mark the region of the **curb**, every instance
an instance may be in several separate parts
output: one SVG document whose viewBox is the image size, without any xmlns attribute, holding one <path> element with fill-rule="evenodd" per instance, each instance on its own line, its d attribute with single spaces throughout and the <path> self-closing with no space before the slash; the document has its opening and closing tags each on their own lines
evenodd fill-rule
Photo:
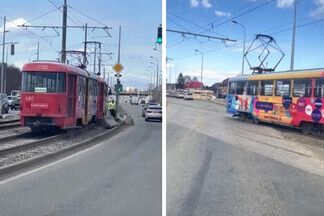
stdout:
<svg viewBox="0 0 324 216">
<path fill-rule="evenodd" d="M 110 135 L 108 139 L 114 136 L 123 129 L 127 126 L 122 123 L 121 125 L 111 129 L 96 136 L 83 141 L 80 143 L 67 147 L 55 152 L 43 155 L 20 162 L 0 169 L 0 181 L 13 176 L 19 172 L 23 170 L 29 170 L 34 169 L 33 165 L 37 165 L 38 168 L 44 165 L 55 161 L 58 159 L 71 155 L 77 151 L 83 150 L 89 148 L 98 144 L 98 142 L 102 141 L 107 138 L 108 135 Z"/>
</svg>

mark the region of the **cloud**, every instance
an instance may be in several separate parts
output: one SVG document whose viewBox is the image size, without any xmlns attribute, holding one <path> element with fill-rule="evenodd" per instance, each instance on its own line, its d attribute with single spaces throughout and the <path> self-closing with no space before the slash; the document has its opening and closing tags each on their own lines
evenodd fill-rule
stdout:
<svg viewBox="0 0 324 216">
<path fill-rule="evenodd" d="M 17 61 L 12 64 L 14 65 L 20 69 L 20 71 L 25 63 L 26 65 L 27 61 L 25 60 L 19 60 L 21 61 Z"/>
<path fill-rule="evenodd" d="M 212 6 L 212 4 L 208 1 L 210 0 L 202 0 L 201 3 L 204 8 L 211 8 Z"/>
<path fill-rule="evenodd" d="M 217 16 L 222 17 L 229 17 L 232 15 L 230 13 L 219 11 L 216 10 L 215 13 Z"/>
<path fill-rule="evenodd" d="M 199 5 L 199 1 L 197 0 L 190 0 L 190 3 L 191 7 L 198 7 Z"/>
<path fill-rule="evenodd" d="M 11 31 L 15 31 L 23 29 L 19 27 L 17 27 L 17 25 L 28 24 L 26 20 L 23 18 L 19 18 L 17 19 L 6 23 L 6 30 Z M 3 28 L 2 26 L 1 29 Z"/>
<path fill-rule="evenodd" d="M 316 16 L 324 14 L 324 0 L 315 0 L 315 4 L 319 7 L 315 8 L 317 9 L 311 13 L 311 16 Z"/>
<path fill-rule="evenodd" d="M 209 0 L 190 0 L 190 6 L 193 7 L 199 7 L 197 6 L 202 5 L 202 7 L 207 8 L 211 8 L 212 6 L 212 5 Z"/>
<path fill-rule="evenodd" d="M 292 6 L 292 4 L 296 1 L 294 0 L 278 0 L 277 3 L 277 7 L 282 8 L 288 8 Z"/>
</svg>

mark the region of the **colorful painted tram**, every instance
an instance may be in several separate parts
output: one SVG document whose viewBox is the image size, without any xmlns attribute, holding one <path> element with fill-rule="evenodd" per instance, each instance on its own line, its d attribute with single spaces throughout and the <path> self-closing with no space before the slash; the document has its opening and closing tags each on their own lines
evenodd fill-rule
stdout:
<svg viewBox="0 0 324 216">
<path fill-rule="evenodd" d="M 297 127 L 301 127 L 305 134 L 309 134 L 314 130 L 321 131 L 324 127 L 324 69 L 312 69 L 305 70 L 278 72 L 262 74 L 237 76 L 229 79 L 226 106 L 227 112 L 238 117 L 242 120 L 246 118 L 252 118 L 254 122 L 264 121 L 269 122 L 289 125 Z"/>
</svg>

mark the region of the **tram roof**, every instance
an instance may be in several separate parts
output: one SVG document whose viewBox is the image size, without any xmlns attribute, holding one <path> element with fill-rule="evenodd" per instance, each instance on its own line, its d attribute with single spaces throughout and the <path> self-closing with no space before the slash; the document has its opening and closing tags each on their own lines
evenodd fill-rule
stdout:
<svg viewBox="0 0 324 216">
<path fill-rule="evenodd" d="M 229 79 L 229 82 L 238 81 L 243 81 L 268 80 L 287 79 L 297 78 L 295 79 L 302 78 L 320 77 L 324 77 L 324 68 L 319 68 L 315 69 L 307 69 L 288 71 L 284 71 L 261 74 L 241 75 L 240 75 Z"/>
<path fill-rule="evenodd" d="M 28 71 L 47 72 L 65 72 L 72 73 L 83 76 L 89 76 L 89 74 L 84 70 L 78 67 L 71 65 L 65 64 L 61 62 L 55 61 L 33 61 L 35 62 L 30 62 L 25 64 L 22 69 L 22 71 Z"/>
</svg>

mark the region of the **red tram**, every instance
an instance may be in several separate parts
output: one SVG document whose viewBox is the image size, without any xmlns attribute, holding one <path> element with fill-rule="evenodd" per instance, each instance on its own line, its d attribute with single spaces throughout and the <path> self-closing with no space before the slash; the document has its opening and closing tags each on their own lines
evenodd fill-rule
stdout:
<svg viewBox="0 0 324 216">
<path fill-rule="evenodd" d="M 62 129 L 74 128 L 79 126 L 83 126 L 102 118 L 106 112 L 105 108 L 105 104 L 107 89 L 107 85 L 103 79 L 80 68 L 59 62 L 41 61 L 24 64 L 22 71 L 21 111 L 20 116 L 21 125 L 30 127 L 33 130 L 38 130 L 43 128 L 56 127 Z"/>
</svg>

